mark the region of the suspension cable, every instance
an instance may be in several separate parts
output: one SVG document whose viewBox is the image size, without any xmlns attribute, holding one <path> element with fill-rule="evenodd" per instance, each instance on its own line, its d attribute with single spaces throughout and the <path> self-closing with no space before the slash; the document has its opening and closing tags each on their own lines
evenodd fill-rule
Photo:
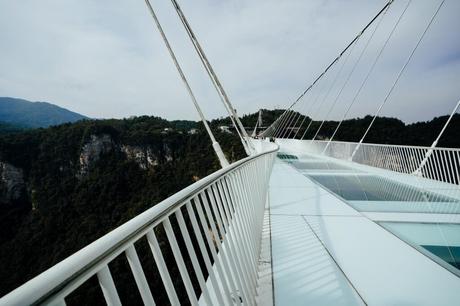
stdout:
<svg viewBox="0 0 460 306">
<path fill-rule="evenodd" d="M 310 108 L 312 111 L 310 112 L 311 116 L 309 122 L 309 123 L 302 135 L 303 136 L 299 139 L 302 140 L 303 140 L 305 136 L 308 131 L 314 120 L 313 119 L 313 105 L 317 105 L 315 104 L 320 100 L 321 94 L 321 92 L 319 91 L 314 102 Z M 324 81 L 328 79 L 323 79 L 324 84 L 324 88 L 323 89 L 326 87 L 327 83 Z"/>
<path fill-rule="evenodd" d="M 311 141 L 314 141 L 316 137 L 317 137 L 319 132 L 323 126 L 330 113 L 337 102 L 342 92 L 346 86 L 352 75 L 356 66 L 356 64 L 352 69 L 350 73 L 348 75 L 345 81 L 345 82 L 339 91 L 331 106 L 329 110 L 326 114 L 313 137 Z M 338 79 L 339 75 L 341 75 L 343 69 L 346 65 L 347 62 L 353 51 L 355 46 L 358 41 L 357 41 L 351 49 L 346 58 L 341 68 L 341 69 L 337 75 L 336 79 Z"/>
<path fill-rule="evenodd" d="M 285 138 L 286 134 L 288 134 L 289 128 L 293 120 L 297 115 L 300 112 L 298 112 L 293 109 L 291 113 L 291 115 L 288 119 L 285 127 L 281 133 L 281 137 L 279 138 Z"/>
<path fill-rule="evenodd" d="M 289 110 L 287 108 L 275 121 L 271 126 L 276 123 L 276 127 L 275 125 L 274 127 L 273 135 L 275 138 L 278 131 L 280 125 L 284 119 L 285 116 L 287 111 Z"/>
<path fill-rule="evenodd" d="M 375 121 L 380 112 L 395 88 L 397 84 L 414 55 L 425 35 L 429 29 L 439 12 L 445 1 L 446 0 L 442 0 L 438 6 L 435 12 L 428 23 L 423 32 L 419 38 L 416 45 L 412 50 L 409 56 L 398 74 L 389 91 L 380 105 L 372 120 L 358 144 L 355 148 L 350 158 L 351 161 L 364 140 Z"/>
<path fill-rule="evenodd" d="M 291 110 L 289 107 L 282 115 L 280 119 L 281 119 L 275 131 L 274 137 L 277 138 L 281 132 L 289 115 L 290 115 Z"/>
<path fill-rule="evenodd" d="M 265 132 L 268 131 L 271 133 L 267 134 L 268 137 L 271 137 L 275 135 L 277 128 L 279 124 L 279 122 L 284 115 L 285 112 L 283 112 L 265 131 L 263 133 L 265 137 Z"/>
<path fill-rule="evenodd" d="M 332 83 L 329 89 L 322 102 L 322 105 L 324 102 L 328 97 L 334 87 L 335 83 L 337 82 L 338 78 L 340 75 L 345 65 L 346 64 L 351 53 L 351 52 L 356 44 L 353 44 L 352 50 L 351 48 L 350 51 L 345 58 L 344 62 L 343 63 L 340 67 L 336 74 Z M 358 41 L 357 39 L 356 43 Z"/>
<path fill-rule="evenodd" d="M 318 109 L 316 110 L 316 114 L 320 115 L 319 114 L 321 107 L 325 102 L 329 96 L 337 81 L 350 55 L 348 52 L 345 60 L 338 71 L 337 72 L 332 82 L 322 100 L 318 106 Z M 313 123 L 315 121 L 313 117 L 313 113 L 311 113 L 311 119 L 309 124 L 304 132 L 302 137 L 301 139 L 302 141 L 304 137 Z"/>
<path fill-rule="evenodd" d="M 200 59 L 213 85 L 217 92 L 220 99 L 228 113 L 231 120 L 242 142 L 243 146 L 248 154 L 250 153 L 250 146 L 247 141 L 248 135 L 235 111 L 235 110 L 229 99 L 227 94 L 222 85 L 207 57 L 183 12 L 176 0 L 171 0 L 176 12 L 188 35 Z"/>
<path fill-rule="evenodd" d="M 282 116 L 296 104 L 300 101 L 303 97 L 329 70 L 342 56 L 354 43 L 370 26 L 386 9 L 389 6 L 395 1 L 393 0 L 389 0 L 384 6 L 371 20 L 354 38 L 342 51 L 325 69 L 298 97 L 286 110 L 281 116 Z"/>
<path fill-rule="evenodd" d="M 302 108 L 299 108 L 298 114 L 293 126 L 286 137 L 289 138 L 294 130 L 296 130 L 293 137 L 294 139 L 298 132 L 299 132 L 303 122 L 306 118 L 306 115 L 301 115 L 303 113 L 307 114 L 311 108 L 312 104 L 312 103 L 316 103 L 317 99 L 313 100 L 315 101 L 311 103 L 308 102 L 311 101 L 313 97 L 312 94 L 312 90 L 314 89 L 313 87 L 311 91 L 308 92 L 309 94 L 307 101 L 304 102 Z M 297 123 L 300 119 L 303 116 L 303 120 L 302 120 L 300 125 L 297 127 Z"/>
<path fill-rule="evenodd" d="M 302 114 L 306 109 L 308 109 L 311 104 L 311 103 L 308 102 L 312 99 L 312 91 L 309 91 L 310 94 L 307 99 L 303 104 L 303 108 L 299 108 L 298 115 L 297 114 L 293 127 L 294 125 L 294 129 L 291 129 L 291 130 L 288 135 L 287 138 L 290 138 L 291 135 L 294 130 L 296 130 L 296 132 L 294 134 L 293 138 L 295 138 L 295 134 L 296 136 L 301 127 L 301 125 L 300 124 L 298 128 L 297 126 L 297 122 L 298 123 L 302 116 L 305 118 Z"/>
<path fill-rule="evenodd" d="M 285 125 L 284 129 L 282 129 L 280 138 L 285 138 L 286 133 L 288 133 L 290 125 L 291 122 L 298 112 L 297 112 L 293 109 L 290 114 L 288 118 L 287 119 L 286 125 Z"/>
<path fill-rule="evenodd" d="M 313 107 L 313 105 L 315 105 L 318 100 L 320 96 L 320 92 L 317 84 L 316 89 L 317 87 L 318 91 L 315 98 L 306 109 L 305 114 L 311 113 L 310 112 L 310 111 Z M 299 126 L 299 128 L 293 138 L 296 138 L 304 123 L 308 116 L 306 115 L 304 115 L 304 117 Z"/>
<path fill-rule="evenodd" d="M 415 174 L 420 174 L 422 169 L 434 151 L 433 149 L 436 148 L 437 145 L 440 139 L 447 128 L 449 124 L 455 113 L 456 113 L 460 106 L 460 100 L 459 100 L 448 118 L 442 129 L 432 144 L 430 148 L 425 155 L 424 159 L 422 161 L 417 169 L 414 173 Z"/>
<path fill-rule="evenodd" d="M 151 15 L 152 16 L 166 46 L 171 57 L 187 91 L 200 117 L 211 140 L 213 148 L 218 158 L 220 163 L 223 168 L 229 165 L 228 161 L 227 161 L 219 144 L 216 140 L 210 128 L 200 107 L 184 73 L 167 38 L 159 21 L 149 0 L 145 0 L 145 2 Z"/>
<path fill-rule="evenodd" d="M 287 118 L 286 123 L 284 127 L 281 132 L 281 136 L 278 138 L 285 138 L 286 134 L 288 134 L 290 131 L 290 127 L 293 120 L 299 113 L 299 112 L 294 110 L 294 107 L 291 111 L 290 116 Z"/>
<path fill-rule="evenodd" d="M 283 132 L 286 124 L 291 115 L 293 111 L 291 108 L 293 107 L 291 105 L 287 110 L 286 112 L 285 110 L 284 116 L 282 120 L 280 123 L 279 128 L 278 126 L 277 131 L 275 134 L 275 138 L 279 137 Z"/>
<path fill-rule="evenodd" d="M 361 51 L 358 57 L 352 67 L 344 83 L 336 97 L 334 101 L 318 129 L 315 135 L 312 139 L 312 141 L 314 141 L 318 135 L 325 122 L 329 117 L 329 116 L 337 103 L 343 91 L 348 84 L 354 72 L 358 66 L 360 62 L 375 34 L 379 28 L 385 16 L 388 11 L 389 7 L 387 7 L 387 8 L 378 22 L 371 33 L 371 34 L 367 40 L 364 47 Z"/>
<path fill-rule="evenodd" d="M 278 119 L 280 119 L 276 121 L 279 121 L 276 127 L 275 126 L 274 135 L 273 135 L 276 139 L 276 137 L 279 132 L 280 127 L 284 122 L 286 118 L 285 118 L 290 110 L 291 109 L 286 109 Z"/>
<path fill-rule="evenodd" d="M 365 86 L 376 65 L 387 46 L 395 31 L 406 12 L 408 8 L 412 1 L 413 0 L 409 0 L 406 5 L 404 9 L 398 18 L 392 29 L 389 34 L 384 43 L 378 52 L 376 57 L 357 91 L 354 96 L 352 100 L 341 119 L 335 130 L 324 149 L 322 153 L 325 152 L 336 135 L 338 131 L 349 112 L 356 101 L 362 90 Z"/>
</svg>

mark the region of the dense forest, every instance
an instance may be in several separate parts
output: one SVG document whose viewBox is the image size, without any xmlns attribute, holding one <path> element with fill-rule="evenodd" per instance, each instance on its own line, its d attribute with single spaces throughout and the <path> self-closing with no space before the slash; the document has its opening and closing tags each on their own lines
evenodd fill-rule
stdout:
<svg viewBox="0 0 460 306">
<path fill-rule="evenodd" d="M 376 120 L 364 141 L 368 143 L 411 145 L 420 146 L 430 146 L 437 136 L 448 118 L 448 115 L 444 116 L 436 117 L 430 121 L 407 124 L 397 118 L 379 117 Z M 372 116 L 366 116 L 364 117 L 345 120 L 339 129 L 334 139 L 338 141 L 349 141 L 356 142 L 360 140 L 372 120 Z M 310 126 L 311 118 L 295 113 L 295 115 L 291 115 L 292 120 L 290 126 L 301 126 L 298 133 L 297 130 L 287 129 L 279 133 L 281 135 L 289 135 L 291 138 L 297 133 L 297 139 L 301 137 L 307 129 L 304 139 L 309 139 L 313 138 L 321 124 L 321 121 L 313 121 Z M 455 114 L 437 146 L 444 147 L 460 148 L 460 114 Z M 332 135 L 339 122 L 337 121 L 326 121 L 321 128 L 316 138 L 320 140 L 329 139 Z M 263 109 L 262 114 L 263 126 L 267 127 L 277 119 L 285 110 L 267 110 Z M 258 113 L 246 115 L 241 118 L 244 126 L 253 128 L 256 124 L 258 117 Z M 214 121 L 215 124 L 223 124 L 230 125 L 231 123 L 228 118 L 222 118 Z"/>
<path fill-rule="evenodd" d="M 0 296 L 5 294 L 145 210 L 188 185 L 220 168 L 218 160 L 212 152 L 211 144 L 202 126 L 194 122 L 170 122 L 156 117 L 138 117 L 124 120 L 110 120 L 84 121 L 0 136 L 0 169 L 2 181 L 0 185 Z M 132 276 L 126 268 L 126 263 L 121 259 L 111 265 L 117 282 L 122 284 L 119 288 L 122 299 L 132 304 L 140 304 L 139 296 L 133 294 L 138 291 L 126 284 L 123 280 Z M 215 134 L 230 162 L 238 160 L 246 155 L 236 135 L 215 130 Z M 102 297 L 99 287 L 88 285 L 68 298 L 68 304 L 98 304 Z M 162 286 L 155 275 L 154 264 L 145 263 L 146 271 L 152 280 L 152 286 Z M 138 246 L 141 260 L 148 261 L 147 245 Z M 190 134 L 191 125 L 198 129 Z"/>
<path fill-rule="evenodd" d="M 16 133 L 22 132 L 27 130 L 28 128 L 17 124 L 13 124 L 4 122 L 0 122 L 0 135 L 2 135 Z"/>
<path fill-rule="evenodd" d="M 130 219 L 186 186 L 220 168 L 202 124 L 185 120 L 169 121 L 156 117 L 145 116 L 119 120 L 87 120 L 39 129 L 27 129 L 6 124 L 0 126 L 0 262 L 0 297 Z M 431 145 L 448 117 L 443 116 L 428 122 L 421 122 L 407 125 L 395 118 L 378 118 L 365 141 L 379 143 Z M 124 304 L 142 304 L 125 259 L 121 257 L 110 264 Z M 231 126 L 229 118 L 222 118 L 211 121 L 211 126 L 229 161 L 235 161 L 245 156 L 244 151 L 235 133 L 222 132 L 218 127 L 222 125 Z M 98 304 L 102 301 L 102 294 L 94 278 L 68 298 L 67 303 L 71 305 Z M 344 121 L 335 140 L 358 141 L 372 118 L 368 117 Z M 139 241 L 138 251 L 151 287 L 158 292 L 163 288 L 146 243 Z M 438 146 L 460 147 L 460 116 L 456 114 Z M 269 126 L 284 110 L 263 110 L 263 126 Z M 327 121 L 318 135 L 318 139 L 328 139 L 338 123 L 333 121 Z M 254 127 L 258 117 L 256 113 L 243 116 L 242 121 L 246 127 Z M 304 138 L 311 138 L 321 123 L 313 121 Z M 308 124 L 304 124 L 297 135 L 302 135 Z M 176 286 L 182 286 L 178 276 Z"/>
</svg>

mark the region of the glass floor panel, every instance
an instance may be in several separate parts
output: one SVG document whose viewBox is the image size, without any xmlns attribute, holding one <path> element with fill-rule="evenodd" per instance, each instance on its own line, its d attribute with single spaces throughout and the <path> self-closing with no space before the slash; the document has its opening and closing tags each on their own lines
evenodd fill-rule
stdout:
<svg viewBox="0 0 460 306">
<path fill-rule="evenodd" d="M 347 201 L 348 204 L 358 211 L 363 212 L 387 212 L 410 213 L 444 214 L 460 214 L 460 202 L 418 202 L 396 201 Z"/>
<path fill-rule="evenodd" d="M 340 164 L 332 162 L 320 161 L 296 161 L 292 163 L 293 166 L 300 170 L 354 170 L 349 167 L 344 166 Z"/>
<path fill-rule="evenodd" d="M 300 160 L 318 160 L 322 158 L 319 157 L 311 154 L 307 154 L 303 153 L 298 156 Z"/>
<path fill-rule="evenodd" d="M 425 254 L 444 266 L 449 265 L 449 270 L 455 269 L 456 274 L 460 273 L 460 224 L 419 223 L 393 222 L 379 222 L 382 226 L 409 244 L 412 245 Z"/>
<path fill-rule="evenodd" d="M 460 270 L 460 247 L 457 246 L 453 247 L 434 245 L 421 245 L 423 248 L 442 259 L 442 260 L 446 262 L 455 268 Z"/>
<path fill-rule="evenodd" d="M 349 201 L 388 201 L 411 202 L 458 202 L 452 198 L 426 191 L 407 185 L 399 183 L 393 181 L 379 176 L 367 175 L 309 175 L 309 177 L 334 193 Z"/>
</svg>

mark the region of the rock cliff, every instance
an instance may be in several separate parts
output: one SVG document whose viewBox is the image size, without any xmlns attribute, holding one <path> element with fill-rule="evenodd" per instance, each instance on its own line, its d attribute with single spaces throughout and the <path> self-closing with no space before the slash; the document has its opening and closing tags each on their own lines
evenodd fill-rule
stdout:
<svg viewBox="0 0 460 306">
<path fill-rule="evenodd" d="M 114 149 L 114 143 L 110 135 L 106 134 L 100 135 L 91 135 L 89 141 L 82 146 L 81 152 L 79 157 L 80 169 L 78 174 L 79 178 L 85 176 L 89 171 L 92 165 L 100 159 L 101 154 L 108 153 Z"/>
<path fill-rule="evenodd" d="M 21 198 L 24 193 L 25 187 L 24 177 L 22 169 L 16 167 L 8 163 L 4 162 L 0 162 L 0 204 L 5 203 L 9 204 Z"/>
</svg>

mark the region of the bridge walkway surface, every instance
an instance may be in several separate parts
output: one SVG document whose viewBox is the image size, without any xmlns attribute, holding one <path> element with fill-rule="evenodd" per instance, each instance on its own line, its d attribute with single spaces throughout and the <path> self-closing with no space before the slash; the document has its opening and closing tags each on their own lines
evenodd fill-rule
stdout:
<svg viewBox="0 0 460 306">
<path fill-rule="evenodd" d="M 455 305 L 460 299 L 460 278 L 397 237 L 365 215 L 354 209 L 341 198 L 315 182 L 288 162 L 277 158 L 271 176 L 269 188 L 269 204 L 273 290 L 274 305 L 348 305 Z"/>
</svg>

